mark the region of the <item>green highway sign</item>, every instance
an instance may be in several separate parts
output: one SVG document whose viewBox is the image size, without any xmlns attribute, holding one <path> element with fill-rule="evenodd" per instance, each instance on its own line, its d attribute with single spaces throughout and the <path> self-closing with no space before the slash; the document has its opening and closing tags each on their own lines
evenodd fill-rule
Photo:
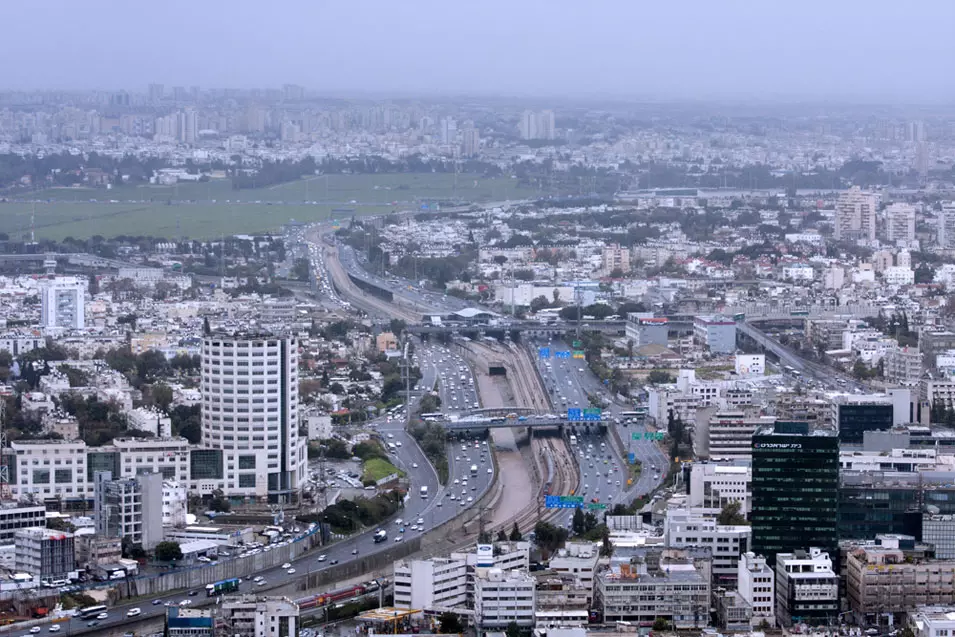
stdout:
<svg viewBox="0 0 955 637">
<path fill-rule="evenodd" d="M 640 440 L 642 438 L 643 434 L 640 432 L 632 432 L 631 435 L 631 439 L 634 441 Z"/>
<path fill-rule="evenodd" d="M 578 340 L 574 340 L 572 344 L 573 348 L 578 349 L 580 349 L 582 346 L 582 342 Z"/>
<path fill-rule="evenodd" d="M 590 510 L 603 510 L 607 508 L 607 504 L 605 503 L 594 503 L 592 502 L 587 505 Z"/>
<path fill-rule="evenodd" d="M 570 503 L 583 504 L 583 496 L 560 496 L 560 501 L 564 503 Z"/>
</svg>

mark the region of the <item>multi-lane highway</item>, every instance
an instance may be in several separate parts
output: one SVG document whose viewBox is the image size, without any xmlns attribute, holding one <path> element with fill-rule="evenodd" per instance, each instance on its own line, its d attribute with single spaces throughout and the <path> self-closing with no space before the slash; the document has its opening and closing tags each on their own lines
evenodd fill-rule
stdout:
<svg viewBox="0 0 955 637">
<path fill-rule="evenodd" d="M 416 310 L 424 312 L 450 313 L 473 305 L 455 297 L 427 290 L 417 282 L 395 276 L 383 277 L 372 273 L 367 270 L 368 263 L 364 254 L 359 254 L 349 246 L 340 244 L 339 255 L 339 260 L 346 271 L 386 290 L 391 290 L 396 296 L 400 296 L 412 303 Z"/>
<path fill-rule="evenodd" d="M 479 408 L 479 400 L 472 371 L 467 362 L 455 352 L 439 344 L 434 344 L 423 348 L 417 356 L 418 364 L 424 376 L 426 369 L 437 381 L 442 412 L 466 411 Z M 425 386 L 430 390 L 434 385 L 434 381 Z"/>
<path fill-rule="evenodd" d="M 433 468 L 411 435 L 404 430 L 404 419 L 383 417 L 368 423 L 384 441 L 397 445 L 391 461 L 409 475 L 410 487 L 404 508 L 391 520 L 381 526 L 388 531 L 388 542 L 375 544 L 373 536 L 376 529 L 370 529 L 322 549 L 315 549 L 291 561 L 289 569 L 278 567 L 259 572 L 265 583 L 260 585 L 251 581 L 242 581 L 240 592 L 262 591 L 290 583 L 309 574 L 389 548 L 399 538 L 409 538 L 425 533 L 455 517 L 483 496 L 493 479 L 494 467 L 486 444 L 482 441 L 468 440 L 448 443 L 449 485 L 441 486 Z M 74 618 L 58 624 L 66 634 L 98 632 L 116 628 L 128 621 L 127 612 L 135 608 L 141 610 L 137 620 L 161 616 L 165 611 L 164 604 L 194 604 L 205 598 L 205 590 L 197 589 L 110 607 L 104 620 Z M 450 375 L 452 367 L 456 378 L 462 376 L 460 359 L 444 349 L 419 345 L 417 354 L 424 375 L 417 388 L 432 387 L 436 379 Z M 30 634 L 27 629 L 7 633 L 25 637 Z M 428 486 L 428 498 L 421 498 L 421 486 Z M 471 378 L 471 371 L 466 368 L 465 377 Z M 41 632 L 48 632 L 48 626 L 44 624 Z M 473 396 L 473 378 L 469 385 Z"/>
<path fill-rule="evenodd" d="M 587 367 L 586 361 L 578 359 L 560 359 L 552 358 L 538 359 L 538 366 L 556 409 L 565 414 L 568 408 L 585 408 L 590 406 L 588 395 L 600 395 L 610 404 L 603 412 L 605 425 L 616 428 L 626 447 L 619 450 L 609 435 L 600 433 L 598 426 L 581 423 L 571 426 L 576 439 L 581 489 L 579 494 L 589 500 L 596 498 L 610 506 L 617 504 L 627 504 L 636 498 L 650 492 L 660 484 L 668 464 L 666 457 L 655 444 L 645 440 L 633 441 L 631 435 L 634 431 L 641 434 L 644 430 L 620 417 L 620 413 L 629 410 L 611 401 L 606 389 Z M 642 469 L 638 478 L 628 485 L 627 481 L 631 476 L 628 458 L 620 455 L 632 453 L 640 461 Z M 570 349 L 555 341 L 545 341 L 552 351 Z"/>
</svg>

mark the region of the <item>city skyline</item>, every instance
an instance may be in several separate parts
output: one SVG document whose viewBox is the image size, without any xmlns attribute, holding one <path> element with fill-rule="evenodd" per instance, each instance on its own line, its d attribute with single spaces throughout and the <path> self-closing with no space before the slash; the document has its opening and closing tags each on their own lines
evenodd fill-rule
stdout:
<svg viewBox="0 0 955 637">
<path fill-rule="evenodd" d="M 422 1 L 411 7 L 378 6 L 370 21 L 367 14 L 342 4 L 280 3 L 279 10 L 265 16 L 248 5 L 170 3 L 163 12 L 146 15 L 110 0 L 98 0 L 82 15 L 70 15 L 64 2 L 47 1 L 44 25 L 47 37 L 58 43 L 55 58 L 36 44 L 31 30 L 6 34 L 0 53 L 21 62 L 7 71 L 4 89 L 144 89 L 149 82 L 239 88 L 297 83 L 320 95 L 487 95 L 662 99 L 833 99 L 844 101 L 927 103 L 949 100 L 955 93 L 934 79 L 944 74 L 943 60 L 955 58 L 955 46 L 943 31 L 955 18 L 955 6 L 928 0 L 904 7 L 886 2 L 800 3 L 798 12 L 740 3 L 673 8 L 610 3 L 600 12 L 566 2 L 512 6 L 492 2 L 450 12 L 440 4 Z M 28 23 L 35 15 L 35 4 L 16 2 L 7 7 L 10 23 Z M 82 54 L 64 57 L 58 52 L 69 49 Z"/>
</svg>

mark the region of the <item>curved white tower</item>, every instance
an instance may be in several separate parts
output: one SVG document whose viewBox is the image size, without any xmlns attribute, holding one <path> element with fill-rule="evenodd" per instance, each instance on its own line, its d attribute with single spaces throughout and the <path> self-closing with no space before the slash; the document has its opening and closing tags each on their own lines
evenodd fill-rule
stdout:
<svg viewBox="0 0 955 637">
<path fill-rule="evenodd" d="M 226 495 L 267 498 L 269 502 L 286 502 L 294 499 L 307 478 L 305 439 L 299 435 L 298 369 L 298 344 L 295 338 L 263 334 L 235 334 L 213 333 L 202 338 L 202 446 L 222 451 L 223 489 Z"/>
</svg>

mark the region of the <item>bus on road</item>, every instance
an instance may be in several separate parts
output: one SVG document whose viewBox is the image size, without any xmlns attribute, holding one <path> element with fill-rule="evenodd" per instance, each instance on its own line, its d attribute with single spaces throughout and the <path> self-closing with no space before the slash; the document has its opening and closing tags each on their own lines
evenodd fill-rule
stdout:
<svg viewBox="0 0 955 637">
<path fill-rule="evenodd" d="M 94 617 L 100 614 L 100 613 L 107 612 L 107 607 L 104 605 L 96 605 L 82 608 L 77 612 L 77 615 L 82 618 L 87 618 Z"/>
</svg>

